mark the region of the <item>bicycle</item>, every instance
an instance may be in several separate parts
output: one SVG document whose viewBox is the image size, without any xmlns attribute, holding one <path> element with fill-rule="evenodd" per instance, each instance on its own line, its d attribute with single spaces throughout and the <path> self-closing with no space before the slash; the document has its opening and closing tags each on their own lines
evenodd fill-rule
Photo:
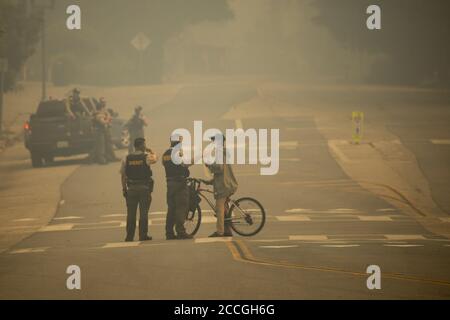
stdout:
<svg viewBox="0 0 450 320">
<path fill-rule="evenodd" d="M 233 231 L 242 236 L 247 237 L 253 236 L 259 233 L 264 227 L 266 219 L 266 214 L 262 205 L 256 200 L 250 197 L 246 197 L 235 200 L 228 198 L 225 204 L 225 224 L 229 223 Z M 188 178 L 187 182 L 190 192 L 189 198 L 190 202 L 189 211 L 186 218 L 185 225 L 186 232 L 193 236 L 197 233 L 200 227 L 202 219 L 202 211 L 200 205 L 201 200 L 204 199 L 213 211 L 216 218 L 217 216 L 214 209 L 215 207 L 214 203 L 204 194 L 214 194 L 211 190 L 202 188 L 203 180 Z"/>
</svg>

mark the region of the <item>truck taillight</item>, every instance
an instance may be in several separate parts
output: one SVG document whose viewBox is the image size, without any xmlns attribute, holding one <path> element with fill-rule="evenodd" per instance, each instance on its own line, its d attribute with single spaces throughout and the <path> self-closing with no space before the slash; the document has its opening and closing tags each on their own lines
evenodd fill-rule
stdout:
<svg viewBox="0 0 450 320">
<path fill-rule="evenodd" d="M 24 130 L 29 131 L 30 131 L 31 128 L 29 122 L 25 122 L 24 125 Z"/>
</svg>

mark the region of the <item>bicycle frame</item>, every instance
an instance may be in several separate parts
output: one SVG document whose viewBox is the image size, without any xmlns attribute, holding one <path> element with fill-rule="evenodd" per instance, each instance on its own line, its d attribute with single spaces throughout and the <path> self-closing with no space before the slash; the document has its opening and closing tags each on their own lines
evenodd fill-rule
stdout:
<svg viewBox="0 0 450 320">
<path fill-rule="evenodd" d="M 213 211 L 214 212 L 214 216 L 217 217 L 217 214 L 215 210 L 215 204 L 204 194 L 203 193 L 213 194 L 213 191 L 209 190 L 210 189 L 201 188 L 201 183 L 199 180 L 195 179 L 191 179 L 191 181 L 199 185 L 196 189 L 197 194 L 200 195 L 201 198 L 205 200 Z M 244 212 L 241 209 L 236 203 L 235 201 L 228 197 L 225 204 L 225 221 L 230 221 L 234 220 L 230 217 L 227 218 L 228 215 L 231 207 L 230 204 L 238 209 L 240 213 L 241 213 L 243 217 L 247 217 L 249 215 Z"/>
</svg>

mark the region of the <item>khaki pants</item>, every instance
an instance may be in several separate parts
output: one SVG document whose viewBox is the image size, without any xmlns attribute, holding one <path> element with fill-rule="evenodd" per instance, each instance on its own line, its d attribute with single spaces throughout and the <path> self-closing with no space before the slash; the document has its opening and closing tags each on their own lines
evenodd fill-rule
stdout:
<svg viewBox="0 0 450 320">
<path fill-rule="evenodd" d="M 216 205 L 215 209 L 217 218 L 217 233 L 221 235 L 224 235 L 225 231 L 225 204 L 227 199 L 225 196 L 224 198 L 220 198 L 216 199 Z"/>
</svg>

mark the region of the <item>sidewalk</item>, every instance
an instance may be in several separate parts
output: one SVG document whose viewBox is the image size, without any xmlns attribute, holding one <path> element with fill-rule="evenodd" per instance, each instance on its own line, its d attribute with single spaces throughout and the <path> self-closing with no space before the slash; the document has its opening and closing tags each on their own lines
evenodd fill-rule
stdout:
<svg viewBox="0 0 450 320">
<path fill-rule="evenodd" d="M 448 216 L 433 200 L 430 186 L 421 169 L 414 154 L 403 145 L 398 137 L 391 133 L 385 126 L 383 122 L 384 114 L 383 108 L 378 109 L 363 103 L 365 95 L 383 94 L 383 90 L 389 90 L 395 94 L 395 90 L 390 88 L 360 87 L 351 88 L 339 87 L 305 87 L 289 84 L 285 85 L 265 83 L 259 85 L 257 90 L 258 94 L 250 100 L 240 105 L 233 107 L 223 118 L 239 121 L 248 118 L 280 118 L 313 117 L 320 133 L 328 140 L 330 152 L 346 174 L 364 188 L 389 202 L 414 218 L 431 231 L 450 238 L 450 223 L 441 222 L 440 218 Z M 364 129 L 364 143 L 360 145 L 351 144 L 352 134 L 351 112 L 366 109 L 370 110 L 371 121 L 366 121 Z M 427 90 L 419 90 L 413 94 L 428 94 Z M 406 92 L 413 89 L 405 88 L 398 88 L 400 93 Z"/>
<path fill-rule="evenodd" d="M 56 212 L 60 199 L 60 185 L 80 166 L 75 164 L 56 167 L 37 169 L 32 168 L 30 162 L 28 153 L 21 143 L 9 148 L 0 155 L 0 253 L 33 233 L 49 223 Z"/>
</svg>

